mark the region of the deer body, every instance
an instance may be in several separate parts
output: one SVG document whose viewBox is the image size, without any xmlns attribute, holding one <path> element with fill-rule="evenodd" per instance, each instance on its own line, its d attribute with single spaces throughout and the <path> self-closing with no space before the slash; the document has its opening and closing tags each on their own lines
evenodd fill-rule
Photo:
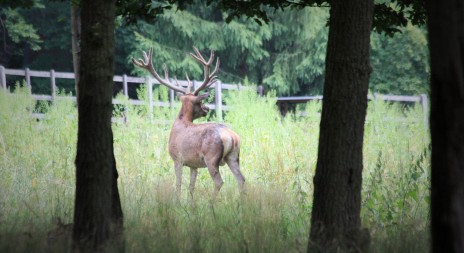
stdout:
<svg viewBox="0 0 464 253">
<path fill-rule="evenodd" d="M 220 165 L 224 165 L 227 157 L 228 158 L 239 155 L 239 136 L 234 132 L 221 124 L 205 123 L 207 124 L 191 124 L 177 120 L 174 124 L 170 134 L 169 145 L 169 153 L 172 159 L 181 163 L 185 166 L 196 168 L 203 168 L 207 167 L 206 161 L 214 161 Z"/>
<path fill-rule="evenodd" d="M 187 76 L 189 84 L 185 91 L 179 84 L 177 87 L 169 83 L 167 76 L 167 71 L 165 66 L 165 79 L 163 80 L 154 69 L 151 62 L 152 51 L 151 48 L 148 55 L 144 52 L 145 61 L 141 60 L 133 60 L 134 64 L 149 71 L 160 83 L 183 94 L 180 98 L 182 105 L 181 109 L 171 129 L 168 146 L 170 155 L 174 162 L 176 178 L 176 191 L 179 196 L 181 190 L 182 174 L 182 166 L 190 167 L 190 194 L 192 198 L 196 180 L 198 168 L 207 168 L 215 184 L 214 197 L 215 198 L 223 183 L 219 170 L 219 166 L 227 163 L 232 172 L 236 178 L 240 188 L 242 191 L 245 180 L 240 170 L 239 158 L 240 148 L 240 139 L 238 135 L 226 126 L 222 124 L 212 123 L 197 124 L 193 123 L 195 119 L 206 116 L 210 109 L 201 102 L 208 97 L 208 92 L 199 96 L 198 92 L 212 85 L 216 80 L 216 74 L 219 64 L 219 58 L 215 69 L 211 74 L 209 69 L 213 60 L 213 51 L 208 62 L 204 59 L 196 48 L 194 48 L 196 53 L 193 57 L 204 65 L 205 79 L 203 84 L 192 93 L 190 93 L 190 81 Z"/>
</svg>

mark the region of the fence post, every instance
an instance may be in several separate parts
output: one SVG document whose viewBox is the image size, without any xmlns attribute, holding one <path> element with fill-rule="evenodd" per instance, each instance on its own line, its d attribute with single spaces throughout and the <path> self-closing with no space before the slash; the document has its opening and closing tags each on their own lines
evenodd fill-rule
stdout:
<svg viewBox="0 0 464 253">
<path fill-rule="evenodd" d="M 4 66 L 1 66 L 0 64 L 0 77 L 1 87 L 6 90 L 7 86 L 6 88 L 6 77 L 5 70 Z"/>
<path fill-rule="evenodd" d="M 257 92 L 259 97 L 262 97 L 263 95 L 263 86 L 261 85 L 260 84 L 257 88 Z"/>
<path fill-rule="evenodd" d="M 30 70 L 29 68 L 25 68 L 25 75 L 26 83 L 28 87 L 31 94 L 32 94 L 32 89 L 30 77 Z"/>
<path fill-rule="evenodd" d="M 128 89 L 127 79 L 127 75 L 125 74 L 124 73 L 122 77 L 123 85 L 123 92 L 125 97 L 129 100 Z M 124 123 L 126 123 L 128 122 L 128 118 L 127 117 L 129 109 L 127 105 L 127 103 L 124 107 L 122 115 Z"/>
<path fill-rule="evenodd" d="M 173 109 L 174 107 L 174 90 L 170 89 L 169 90 L 169 100 L 170 108 Z"/>
<path fill-rule="evenodd" d="M 128 93 L 127 75 L 125 74 L 123 74 L 122 79 L 123 83 L 123 87 L 124 97 L 125 95 L 128 99 L 129 98 Z"/>
<path fill-rule="evenodd" d="M 426 94 L 422 94 L 420 95 L 421 99 L 421 103 L 423 114 L 423 119 L 425 128 L 427 129 L 429 128 L 428 113 L 428 98 Z"/>
<path fill-rule="evenodd" d="M 215 84 L 215 101 L 216 117 L 221 123 L 222 121 L 222 84 L 220 80 L 218 80 Z"/>
<path fill-rule="evenodd" d="M 52 68 L 50 71 L 51 88 L 52 102 L 54 102 L 56 98 L 56 87 L 55 72 Z"/>
<path fill-rule="evenodd" d="M 197 84 L 195 80 L 193 80 L 192 83 L 193 88 L 192 86 L 191 89 L 191 90 L 195 91 L 197 87 Z"/>
<path fill-rule="evenodd" d="M 152 81 L 150 77 L 148 76 L 147 75 L 146 79 L 148 95 L 148 103 L 149 108 L 148 112 L 149 114 L 150 120 L 153 120 L 153 94 Z"/>
<path fill-rule="evenodd" d="M 169 108 L 172 109 L 174 108 L 174 90 L 173 90 L 169 88 L 168 89 L 168 96 Z M 178 84 L 182 87 L 182 85 L 178 83 L 178 82 L 177 78 L 174 79 L 170 78 L 169 79 L 170 83 L 174 83 L 175 82 L 177 87 Z"/>
</svg>

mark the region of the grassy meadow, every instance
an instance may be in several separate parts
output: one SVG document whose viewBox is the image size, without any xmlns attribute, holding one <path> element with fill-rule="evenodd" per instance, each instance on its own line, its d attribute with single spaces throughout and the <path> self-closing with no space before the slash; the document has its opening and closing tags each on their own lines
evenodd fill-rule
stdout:
<svg viewBox="0 0 464 253">
<path fill-rule="evenodd" d="M 321 102 L 311 102 L 298 108 L 297 112 L 282 118 L 275 105 L 275 98 L 271 95 L 260 99 L 252 92 L 242 91 L 227 94 L 226 102 L 232 109 L 224 114 L 224 122 L 241 136 L 241 167 L 247 183 L 247 194 L 240 199 L 235 179 L 227 166 L 220 168 L 225 183 L 214 206 L 210 205 L 213 183 L 206 169 L 199 169 L 194 204 L 190 202 L 188 196 L 189 169 L 185 167 L 181 201 L 176 203 L 173 164 L 166 149 L 171 124 L 179 109 L 154 108 L 152 118 L 147 107 L 122 105 L 115 108 L 115 116 L 125 115 L 128 123 L 118 122 L 113 124 L 115 152 L 119 174 L 119 187 L 125 219 L 126 252 L 305 252 L 309 233 L 313 186 L 312 181 L 316 165 Z M 0 90 L 0 252 L 67 252 L 67 241 L 59 236 L 67 233 L 60 223 L 72 223 L 74 196 L 74 163 L 77 133 L 77 112 L 72 102 L 60 99 L 52 106 L 45 104 L 36 105 L 24 89 L 18 88 L 13 94 Z M 369 105 L 365 131 L 362 216 L 363 226 L 369 229 L 371 236 L 371 252 L 429 252 L 429 215 L 430 155 L 428 130 L 423 127 L 421 105 L 409 106 L 372 101 Z M 35 120 L 30 115 L 35 110 L 45 112 L 45 120 Z M 165 99 L 168 93 L 163 89 L 155 90 L 155 97 Z M 209 121 L 215 121 L 214 113 L 210 113 Z M 301 117 L 300 109 L 306 111 Z"/>
</svg>

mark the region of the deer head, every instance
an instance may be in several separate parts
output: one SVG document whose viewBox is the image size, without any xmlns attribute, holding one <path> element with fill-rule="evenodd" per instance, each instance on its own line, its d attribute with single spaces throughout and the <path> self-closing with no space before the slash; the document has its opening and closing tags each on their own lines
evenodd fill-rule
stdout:
<svg viewBox="0 0 464 253">
<path fill-rule="evenodd" d="M 182 95 L 181 94 L 180 99 L 182 103 L 182 107 L 181 110 L 179 114 L 179 119 L 183 120 L 192 121 L 201 117 L 202 117 L 206 116 L 209 111 L 209 107 L 204 104 L 203 101 L 205 99 L 209 96 L 209 93 L 204 93 L 204 94 L 196 96 L 191 94 Z M 190 119 L 189 115 L 191 115 Z"/>
<path fill-rule="evenodd" d="M 218 57 L 214 70 L 210 73 L 211 66 L 214 60 L 214 52 L 210 50 L 210 57 L 207 61 L 204 58 L 196 47 L 193 47 L 195 53 L 189 53 L 192 57 L 203 65 L 204 71 L 204 79 L 201 85 L 191 93 L 190 91 L 192 83 L 186 73 L 187 87 L 183 88 L 175 78 L 176 85 L 173 85 L 169 80 L 166 64 L 164 64 L 164 79 L 160 76 L 154 68 L 152 62 L 153 48 L 150 48 L 148 54 L 144 51 L 143 53 L 144 59 L 140 59 L 136 60 L 132 58 L 132 62 L 137 66 L 148 71 L 159 83 L 179 93 L 182 104 L 182 108 L 179 117 L 192 121 L 196 119 L 207 115 L 209 108 L 201 102 L 208 97 L 209 93 L 199 95 L 199 92 L 208 88 L 218 80 L 216 75 L 219 68 L 220 62 Z"/>
</svg>

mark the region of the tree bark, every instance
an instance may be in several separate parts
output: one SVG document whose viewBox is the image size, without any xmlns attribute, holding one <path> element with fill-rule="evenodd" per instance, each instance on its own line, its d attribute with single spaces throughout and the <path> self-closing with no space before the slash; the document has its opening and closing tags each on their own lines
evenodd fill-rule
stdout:
<svg viewBox="0 0 464 253">
<path fill-rule="evenodd" d="M 78 4 L 73 1 L 71 1 L 71 21 L 72 43 L 72 47 L 73 67 L 75 75 L 75 86 L 76 98 L 78 102 L 78 88 L 79 80 L 80 52 L 80 46 L 81 28 L 80 9 Z"/>
<path fill-rule="evenodd" d="M 316 172 L 313 180 L 314 184 L 314 196 L 308 252 L 329 252 L 342 250 L 344 252 L 357 251 L 366 252 L 369 242 L 368 232 L 361 229 L 360 215 L 363 159 L 362 151 L 365 119 L 367 108 L 367 97 L 369 77 L 371 70 L 369 59 L 370 53 L 370 36 L 373 17 L 373 0 L 355 0 L 351 1 L 337 0 L 331 2 L 329 35 L 326 62 L 326 69 L 317 163 Z"/>
<path fill-rule="evenodd" d="M 427 4 L 430 55 L 431 63 L 431 113 L 430 118 L 432 153 L 431 206 L 432 252 L 464 252 L 464 1 L 460 0 L 442 1 L 435 1 L 429 0 Z"/>
<path fill-rule="evenodd" d="M 78 252 L 97 251 L 104 250 L 109 239 L 114 235 L 121 235 L 122 227 L 122 212 L 117 185 L 117 173 L 113 147 L 113 137 L 111 125 L 112 107 L 112 94 L 114 67 L 114 33 L 115 1 L 111 0 L 96 1 L 92 0 L 81 0 L 81 6 L 82 30 L 80 76 L 78 87 L 78 136 L 76 162 L 76 188 L 73 235 L 73 246 Z"/>
</svg>

